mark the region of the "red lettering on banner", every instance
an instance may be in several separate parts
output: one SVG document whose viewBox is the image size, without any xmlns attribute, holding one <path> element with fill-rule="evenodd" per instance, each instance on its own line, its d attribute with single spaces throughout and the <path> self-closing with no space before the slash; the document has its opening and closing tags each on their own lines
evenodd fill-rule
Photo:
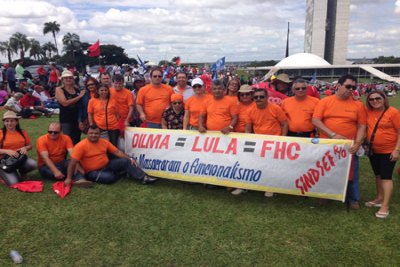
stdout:
<svg viewBox="0 0 400 267">
<path fill-rule="evenodd" d="M 163 136 L 163 134 L 134 134 L 132 138 L 132 148 L 148 148 L 153 149 L 151 148 L 160 149 L 168 149 L 169 142 L 170 136 L 168 135 Z"/>
<path fill-rule="evenodd" d="M 299 143 L 290 143 L 286 142 L 264 141 L 262 145 L 261 150 L 260 156 L 265 157 L 266 152 L 269 151 L 274 151 L 274 159 L 279 159 L 283 160 L 287 159 L 291 160 L 295 160 L 301 155 L 298 153 L 301 149 Z"/>
<path fill-rule="evenodd" d="M 198 136 L 195 139 L 191 150 L 194 152 L 209 152 L 219 154 L 237 154 L 237 139 L 235 138 L 231 139 L 230 143 L 228 144 L 227 148 L 222 147 L 218 146 L 220 145 L 220 138 L 218 137 L 208 137 L 204 138 L 204 143 L 202 143 L 202 138 Z"/>
<path fill-rule="evenodd" d="M 266 141 L 268 140 L 264 141 L 261 148 L 261 152 L 260 156 L 263 157 L 265 157 L 266 151 L 270 151 L 272 150 L 272 146 L 269 146 L 275 143 L 273 142 L 275 141 Z"/>
<path fill-rule="evenodd" d="M 315 166 L 319 169 L 309 168 L 308 170 L 305 174 L 301 175 L 300 178 L 296 179 L 295 184 L 296 188 L 300 189 L 300 190 L 303 195 L 311 189 L 315 184 L 319 182 L 320 178 L 325 176 L 327 172 L 329 172 L 332 168 L 336 166 L 330 151 L 327 151 L 322 158 L 315 163 Z"/>
</svg>

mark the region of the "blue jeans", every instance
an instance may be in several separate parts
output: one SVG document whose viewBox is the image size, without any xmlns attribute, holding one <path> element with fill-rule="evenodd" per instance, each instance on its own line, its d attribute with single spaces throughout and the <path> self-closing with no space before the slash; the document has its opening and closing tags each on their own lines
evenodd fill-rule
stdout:
<svg viewBox="0 0 400 267">
<path fill-rule="evenodd" d="M 161 124 L 154 123 L 148 122 L 147 123 L 147 128 L 150 128 L 161 129 Z"/>
<path fill-rule="evenodd" d="M 110 184 L 116 182 L 120 178 L 119 175 L 121 172 L 126 171 L 129 178 L 137 180 L 143 180 L 145 173 L 138 167 L 131 165 L 130 159 L 120 158 L 115 159 L 111 159 L 107 165 L 103 168 L 99 170 L 92 171 L 86 174 L 85 178 L 90 181 L 102 183 L 106 184 Z"/>
<path fill-rule="evenodd" d="M 359 157 L 355 155 L 353 155 L 353 159 L 354 163 L 353 168 L 353 172 L 352 181 L 348 182 L 347 195 L 347 200 L 351 203 L 355 202 L 359 202 L 360 198 L 359 181 Z"/>
<path fill-rule="evenodd" d="M 43 165 L 43 166 L 39 168 L 39 172 L 41 176 L 47 179 L 55 179 L 53 172 L 51 171 L 47 165 Z M 64 160 L 60 162 L 55 164 L 56 168 L 66 176 L 67 174 L 67 170 L 69 162 L 69 160 Z"/>
</svg>

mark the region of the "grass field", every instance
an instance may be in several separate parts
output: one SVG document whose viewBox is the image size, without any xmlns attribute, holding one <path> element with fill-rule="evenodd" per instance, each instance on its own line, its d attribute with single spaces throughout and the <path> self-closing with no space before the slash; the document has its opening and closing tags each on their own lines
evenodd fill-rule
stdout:
<svg viewBox="0 0 400 267">
<path fill-rule="evenodd" d="M 374 218 L 375 209 L 363 208 L 359 210 L 347 212 L 345 205 L 339 202 L 333 202 L 321 207 L 316 199 L 282 195 L 266 199 L 261 192 L 252 192 L 235 197 L 224 189 L 206 190 L 203 186 L 165 180 L 161 180 L 153 185 L 144 186 L 127 180 L 121 180 L 113 185 L 97 185 L 92 189 L 74 188 L 69 196 L 62 200 L 51 190 L 51 182 L 46 181 L 44 191 L 40 193 L 23 193 L 0 185 L 0 266 L 13 266 L 8 254 L 13 249 L 18 250 L 24 258 L 23 266 L 271 266 L 341 266 L 345 265 L 360 266 L 389 266 L 400 265 L 400 255 L 398 246 L 400 242 L 400 196 L 398 188 L 399 177 L 395 175 L 395 186 L 390 215 L 385 221 Z M 365 157 L 361 161 L 361 204 L 373 197 L 375 189 L 372 171 Z M 49 119 L 41 118 L 36 120 L 23 120 L 22 125 L 31 135 L 32 140 L 46 132 Z M 393 105 L 399 108 L 399 97 L 390 99 Z M 40 177 L 36 172 L 30 175 L 35 179 Z"/>
</svg>

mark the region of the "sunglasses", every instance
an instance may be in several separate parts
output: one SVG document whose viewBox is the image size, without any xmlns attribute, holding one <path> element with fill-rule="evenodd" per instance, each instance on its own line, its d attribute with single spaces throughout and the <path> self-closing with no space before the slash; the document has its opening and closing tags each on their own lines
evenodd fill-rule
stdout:
<svg viewBox="0 0 400 267">
<path fill-rule="evenodd" d="M 203 86 L 199 85 L 195 85 L 191 88 L 201 88 Z"/>
<path fill-rule="evenodd" d="M 381 101 L 382 99 L 382 97 L 377 97 L 373 98 L 370 98 L 367 100 L 371 102 L 376 101 Z"/>
<path fill-rule="evenodd" d="M 356 90 L 357 87 L 352 85 L 345 85 L 345 88 L 349 90 Z"/>
<path fill-rule="evenodd" d="M 49 134 L 58 134 L 61 132 L 57 131 L 48 131 Z"/>
<path fill-rule="evenodd" d="M 159 75 L 156 75 L 152 76 L 152 78 L 161 78 L 163 76 Z"/>
<path fill-rule="evenodd" d="M 253 99 L 256 100 L 261 99 L 265 99 L 265 96 L 263 95 L 259 95 L 257 96 L 253 96 Z"/>
<path fill-rule="evenodd" d="M 183 103 L 181 102 L 172 102 L 171 104 L 175 105 L 179 105 Z"/>
<path fill-rule="evenodd" d="M 252 93 L 239 93 L 240 96 L 251 96 Z"/>
<path fill-rule="evenodd" d="M 308 88 L 306 87 L 299 87 L 297 88 L 293 88 L 297 91 L 304 91 Z"/>
</svg>

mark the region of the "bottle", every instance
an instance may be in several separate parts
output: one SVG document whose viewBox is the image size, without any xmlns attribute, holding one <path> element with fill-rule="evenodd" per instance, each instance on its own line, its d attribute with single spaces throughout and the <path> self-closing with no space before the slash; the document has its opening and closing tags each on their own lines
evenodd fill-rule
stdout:
<svg viewBox="0 0 400 267">
<path fill-rule="evenodd" d="M 10 255 L 10 256 L 12 259 L 14 263 L 19 264 L 23 262 L 23 258 L 22 257 L 19 253 L 19 252 L 15 250 L 11 250 Z"/>
</svg>

